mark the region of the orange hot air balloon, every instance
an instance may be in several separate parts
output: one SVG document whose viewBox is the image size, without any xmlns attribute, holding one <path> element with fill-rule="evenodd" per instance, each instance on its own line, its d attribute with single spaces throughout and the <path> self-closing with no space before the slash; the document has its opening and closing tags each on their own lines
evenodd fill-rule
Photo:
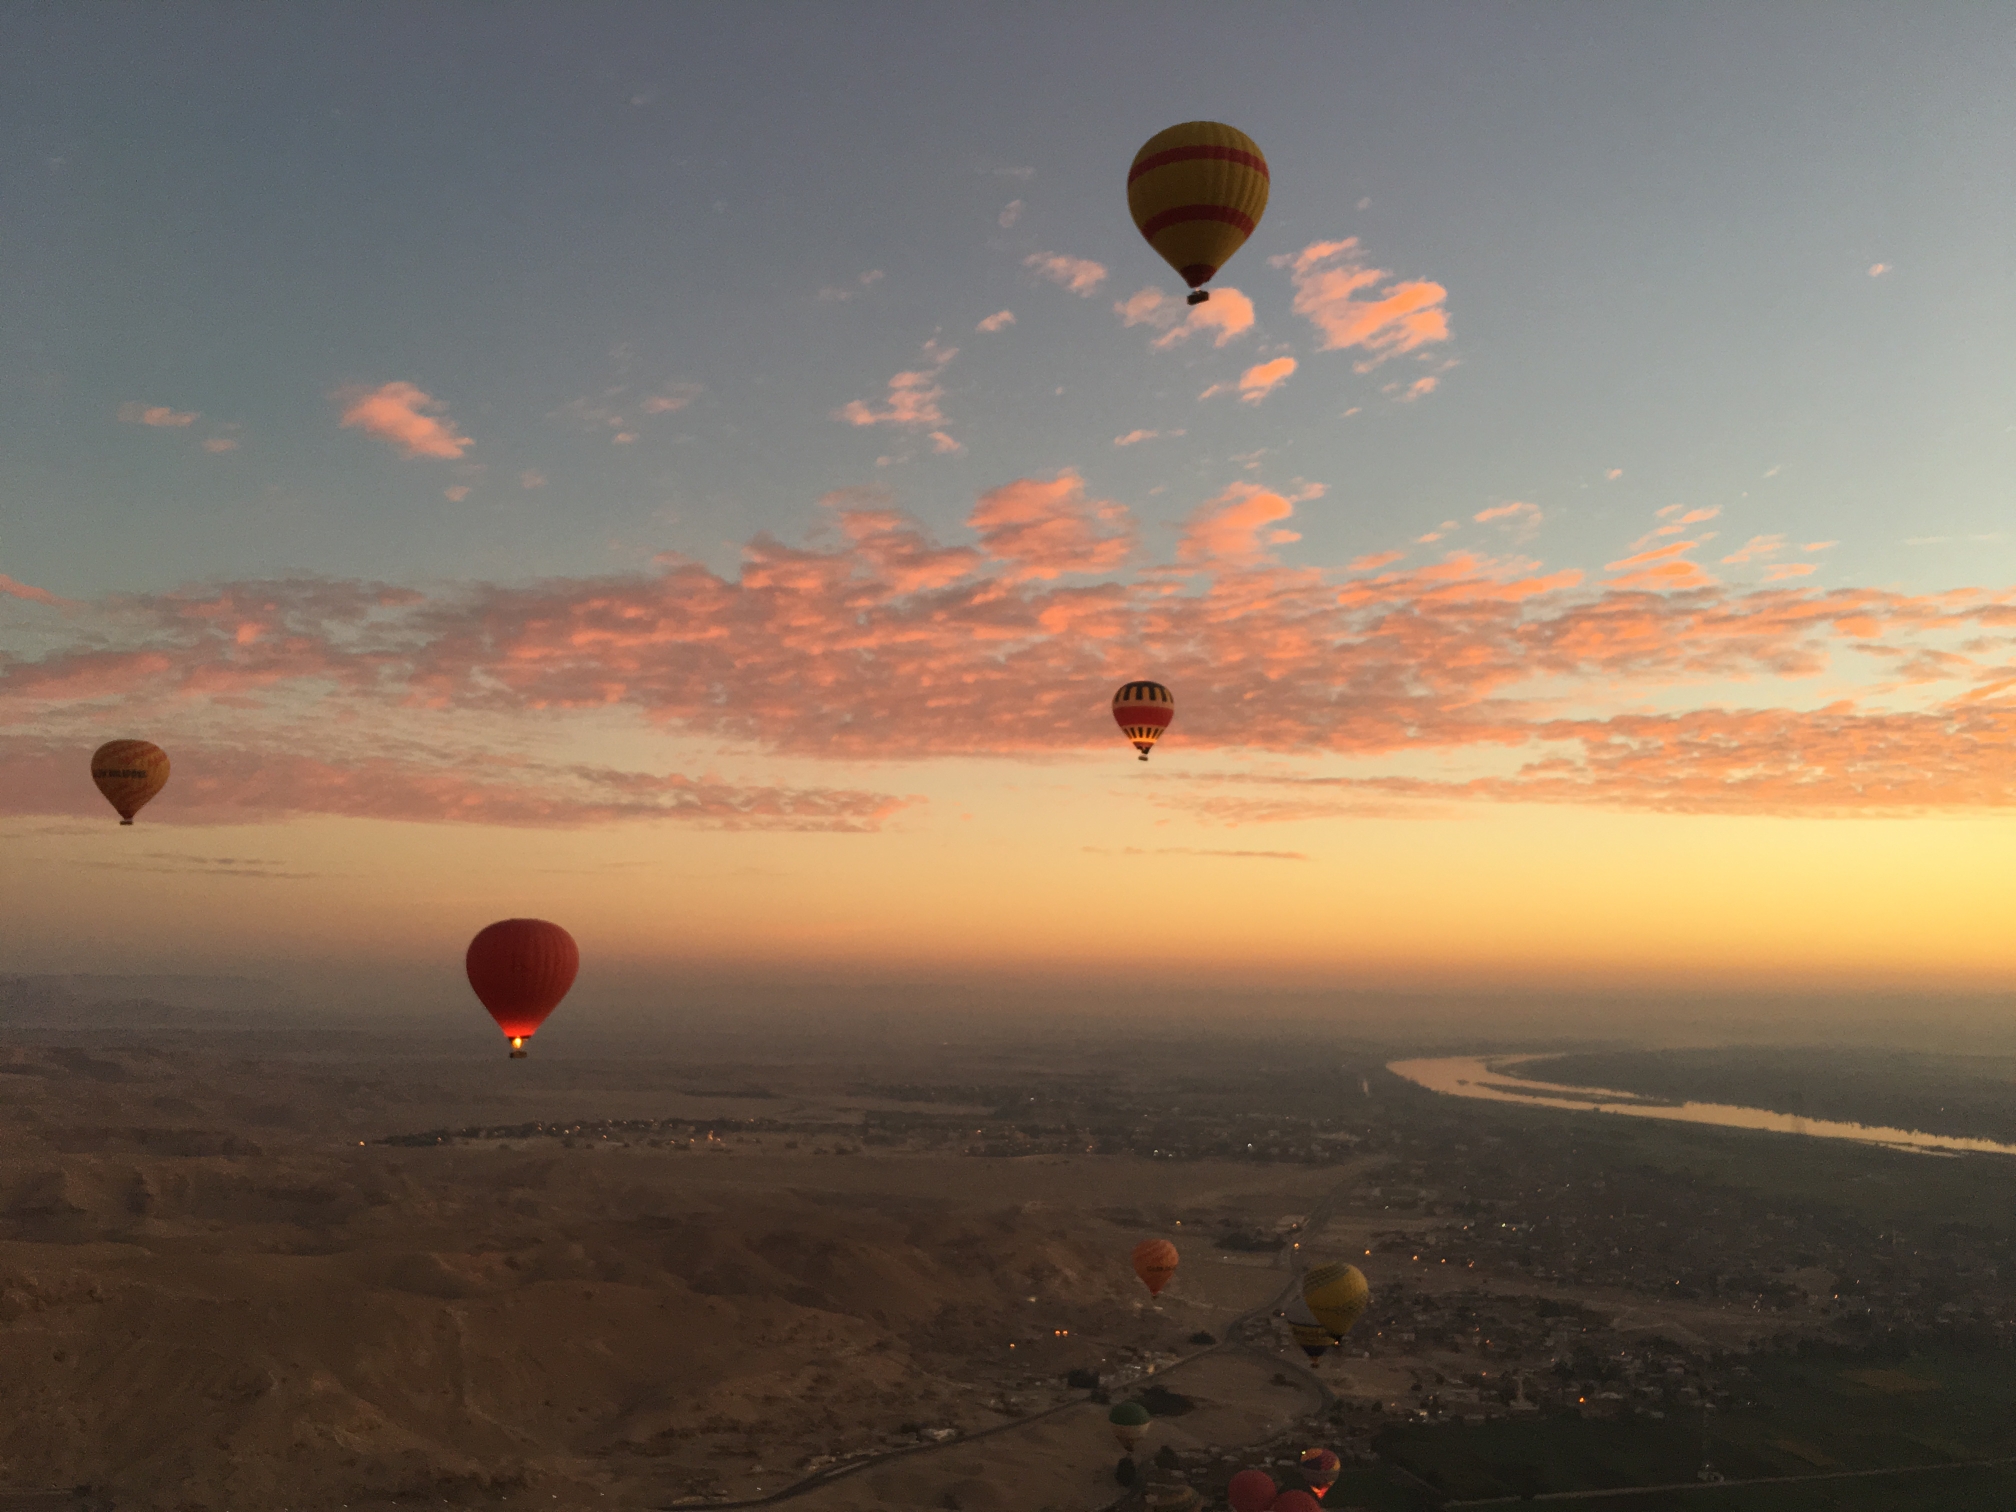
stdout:
<svg viewBox="0 0 2016 1512">
<path fill-rule="evenodd" d="M 489 925 L 475 936 L 467 950 L 465 967 L 473 990 L 510 1042 L 510 1058 L 524 1058 L 525 1044 L 571 988 L 579 968 L 579 949 L 570 934 L 558 925 L 535 919 L 508 919 Z"/>
<path fill-rule="evenodd" d="M 1143 680 L 1126 683 L 1115 693 L 1112 703 L 1113 715 L 1123 734 L 1140 751 L 1139 759 L 1145 762 L 1151 749 L 1173 721 L 1174 706 L 1173 695 L 1160 683 Z"/>
<path fill-rule="evenodd" d="M 162 749 L 148 741 L 132 739 L 110 741 L 102 746 L 91 757 L 91 775 L 101 793 L 120 815 L 122 825 L 132 825 L 135 814 L 163 788 L 170 774 L 170 759 Z"/>
<path fill-rule="evenodd" d="M 1219 122 L 1189 121 L 1151 136 L 1136 155 L 1127 178 L 1129 212 L 1141 233 L 1193 290 L 1187 302 L 1197 305 L 1210 297 L 1203 287 L 1252 234 L 1267 207 L 1270 183 L 1269 168 L 1258 146 L 1243 133 Z"/>
<path fill-rule="evenodd" d="M 1150 1239 L 1139 1244 L 1132 1250 L 1132 1263 L 1136 1274 L 1154 1296 L 1158 1296 L 1173 1277 L 1178 1264 L 1178 1251 L 1172 1243 L 1163 1239 Z"/>
</svg>

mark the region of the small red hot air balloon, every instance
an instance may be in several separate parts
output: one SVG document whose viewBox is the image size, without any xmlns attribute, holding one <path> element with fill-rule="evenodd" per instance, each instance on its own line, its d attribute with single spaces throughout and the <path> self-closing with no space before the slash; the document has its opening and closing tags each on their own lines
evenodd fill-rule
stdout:
<svg viewBox="0 0 2016 1512">
<path fill-rule="evenodd" d="M 1271 1505 L 1270 1512 L 1322 1512 L 1321 1504 L 1318 1498 L 1307 1492 L 1297 1489 L 1290 1489 L 1279 1494 Z"/>
<path fill-rule="evenodd" d="M 510 1058 L 524 1058 L 526 1042 L 567 994 L 580 967 L 578 947 L 567 931 L 556 924 L 534 919 L 508 919 L 486 926 L 469 944 L 465 963 L 471 987 L 510 1042 Z"/>
<path fill-rule="evenodd" d="M 1138 1244 L 1132 1252 L 1132 1264 L 1137 1275 L 1153 1296 L 1158 1296 L 1174 1275 L 1178 1262 L 1178 1252 L 1173 1244 L 1163 1239 L 1150 1239 Z"/>
<path fill-rule="evenodd" d="M 1228 1501 L 1233 1512 L 1267 1512 L 1275 1505 L 1277 1490 L 1275 1482 L 1264 1472 L 1257 1469 L 1248 1469 L 1240 1472 L 1232 1477 L 1227 1489 Z"/>
<path fill-rule="evenodd" d="M 1115 693 L 1112 704 L 1113 716 L 1125 736 L 1139 751 L 1141 761 L 1147 761 L 1149 752 L 1172 722 L 1174 709 L 1173 696 L 1165 686 L 1154 681 L 1141 680 L 1126 683 Z"/>
</svg>

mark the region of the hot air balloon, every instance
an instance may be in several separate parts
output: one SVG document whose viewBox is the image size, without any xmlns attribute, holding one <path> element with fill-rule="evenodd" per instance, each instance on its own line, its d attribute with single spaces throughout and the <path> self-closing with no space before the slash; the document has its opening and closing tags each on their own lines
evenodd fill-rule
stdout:
<svg viewBox="0 0 2016 1512">
<path fill-rule="evenodd" d="M 1271 1505 L 1270 1512 L 1321 1512 L 1321 1505 L 1319 1499 L 1308 1492 L 1297 1489 L 1290 1489 L 1280 1493 Z"/>
<path fill-rule="evenodd" d="M 1267 206 L 1270 180 L 1268 166 L 1258 146 L 1240 131 L 1220 123 L 1193 120 L 1155 134 L 1138 152 L 1128 173 L 1128 211 L 1141 233 L 1192 289 L 1187 302 L 1197 305 L 1210 297 L 1203 287 L 1252 234 Z"/>
<path fill-rule="evenodd" d="M 1143 680 L 1126 683 L 1115 693 L 1112 703 L 1113 714 L 1124 735 L 1139 751 L 1141 761 L 1147 761 L 1149 751 L 1173 721 L 1174 697 L 1166 687 L 1156 682 Z"/>
<path fill-rule="evenodd" d="M 1369 1287 L 1363 1274 L 1354 1266 L 1338 1261 L 1312 1268 L 1303 1278 L 1302 1295 L 1318 1323 L 1326 1329 L 1334 1340 L 1339 1342 L 1361 1318 L 1369 1302 Z"/>
<path fill-rule="evenodd" d="M 1327 1448 L 1313 1447 L 1304 1451 L 1299 1460 L 1299 1467 L 1311 1490 L 1319 1501 L 1325 1496 L 1341 1471 L 1341 1460 L 1335 1452 Z"/>
<path fill-rule="evenodd" d="M 465 964 L 472 988 L 510 1042 L 510 1058 L 524 1058 L 525 1043 L 566 995 L 580 967 L 578 947 L 569 933 L 556 924 L 534 919 L 508 919 L 486 926 L 469 944 Z"/>
<path fill-rule="evenodd" d="M 1268 1512 L 1275 1503 L 1278 1489 L 1271 1477 L 1259 1469 L 1246 1469 L 1233 1476 L 1227 1486 L 1227 1496 L 1232 1512 Z"/>
<path fill-rule="evenodd" d="M 1333 1341 L 1329 1331 L 1318 1321 L 1299 1291 L 1289 1299 L 1283 1312 L 1290 1329 L 1291 1337 L 1312 1363 L 1318 1361 L 1332 1347 Z"/>
<path fill-rule="evenodd" d="M 170 760 L 161 748 L 145 740 L 123 739 L 103 744 L 91 757 L 91 776 L 102 794 L 120 815 L 122 825 L 132 825 L 136 813 L 163 788 L 170 774 Z"/>
<path fill-rule="evenodd" d="M 1108 1421 L 1114 1436 L 1125 1452 L 1131 1454 L 1142 1438 L 1150 1425 L 1150 1415 L 1144 1405 L 1136 1400 L 1117 1404 L 1109 1414 Z"/>
<path fill-rule="evenodd" d="M 1152 1296 L 1158 1296 L 1173 1277 L 1178 1264 L 1178 1252 L 1173 1244 L 1163 1239 L 1150 1239 L 1139 1244 L 1132 1250 L 1132 1263 L 1136 1274 L 1149 1290 Z"/>
</svg>

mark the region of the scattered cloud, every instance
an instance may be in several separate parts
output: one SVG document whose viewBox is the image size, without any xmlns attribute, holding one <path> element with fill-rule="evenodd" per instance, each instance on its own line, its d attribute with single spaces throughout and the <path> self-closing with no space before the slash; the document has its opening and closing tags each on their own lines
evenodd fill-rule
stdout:
<svg viewBox="0 0 2016 1512">
<path fill-rule="evenodd" d="M 634 432 L 623 431 L 615 433 L 611 438 L 612 444 L 625 445 L 635 443 L 638 439 L 638 434 Z"/>
<path fill-rule="evenodd" d="M 1238 289 L 1229 287 L 1214 290 L 1209 301 L 1192 306 L 1151 286 L 1113 305 L 1125 326 L 1146 325 L 1163 332 L 1151 345 L 1163 351 L 1195 334 L 1210 334 L 1214 346 L 1221 347 L 1254 327 L 1255 313 L 1251 300 Z"/>
<path fill-rule="evenodd" d="M 455 485 L 443 489 L 444 497 L 453 502 L 460 502 L 466 499 L 472 491 L 468 485 Z"/>
<path fill-rule="evenodd" d="M 886 276 L 883 270 L 875 269 L 866 271 L 858 275 L 852 287 L 824 286 L 819 291 L 817 297 L 822 302 L 845 302 L 872 288 Z"/>
<path fill-rule="evenodd" d="M 966 450 L 965 445 L 940 429 L 930 433 L 927 439 L 931 442 L 933 450 L 940 454 L 961 454 Z"/>
<path fill-rule="evenodd" d="M 333 397 L 344 406 L 340 422 L 344 428 L 356 428 L 391 445 L 407 458 L 459 459 L 473 443 L 470 437 L 460 435 L 445 415 L 445 404 L 408 381 L 393 381 L 373 389 L 351 388 L 340 391 Z"/>
<path fill-rule="evenodd" d="M 1248 368 L 1240 376 L 1236 385 L 1236 391 L 1243 402 L 1256 405 L 1287 380 L 1298 368 L 1297 360 L 1292 357 L 1283 356 Z M 1234 391 L 1234 384 L 1213 384 L 1200 395 L 1200 399 L 1209 399 L 1219 394 Z"/>
<path fill-rule="evenodd" d="M 887 400 L 879 407 L 856 399 L 834 411 L 831 418 L 857 426 L 887 425 L 911 429 L 942 428 L 946 419 L 938 404 L 945 394 L 936 376 L 957 354 L 957 349 L 942 347 L 934 340 L 925 344 L 924 353 L 929 365 L 921 369 L 896 373 L 889 381 Z"/>
<path fill-rule="evenodd" d="M 1868 276 L 1872 278 L 1879 278 L 1892 271 L 1892 265 L 1882 262 L 1878 262 L 1871 265 L 1868 269 Z"/>
<path fill-rule="evenodd" d="M 996 221 L 1004 229 L 1012 227 L 1020 217 L 1025 207 L 1024 201 L 1018 198 L 1012 201 L 1000 211 Z"/>
<path fill-rule="evenodd" d="M 1178 560 L 1187 563 L 1242 564 L 1271 559 L 1273 548 L 1300 540 L 1300 534 L 1275 525 L 1293 516 L 1294 503 L 1280 493 L 1238 481 L 1192 513 L 1177 547 Z"/>
<path fill-rule="evenodd" d="M 1114 447 L 1123 448 L 1158 439 L 1180 437 L 1187 434 L 1187 430 L 1182 428 L 1167 430 L 1159 430 L 1137 429 L 1115 438 L 1113 443 Z"/>
<path fill-rule="evenodd" d="M 135 401 L 122 404 L 118 411 L 118 418 L 123 422 L 161 428 L 181 428 L 189 426 L 200 417 L 200 412 L 180 412 L 166 406 L 151 406 Z"/>
<path fill-rule="evenodd" d="M 1027 181 L 1035 176 L 1036 170 L 1032 167 L 999 167 L 992 170 L 995 175 Z"/>
<path fill-rule="evenodd" d="M 1452 520 L 1443 522 L 1433 530 L 1415 538 L 1415 544 L 1428 545 L 1437 543 L 1458 529 L 1458 522 Z"/>
<path fill-rule="evenodd" d="M 550 481 L 544 473 L 533 469 L 526 469 L 519 474 L 519 484 L 525 489 L 530 490 L 545 487 Z"/>
<path fill-rule="evenodd" d="M 1606 480 L 1615 481 L 1623 476 L 1623 470 L 1620 468 L 1611 468 L 1606 471 L 1605 476 Z"/>
<path fill-rule="evenodd" d="M 1786 537 L 1782 534 L 1754 536 L 1741 547 L 1721 559 L 1722 565 L 1738 565 L 1769 556 L 1786 548 Z"/>
<path fill-rule="evenodd" d="M 1312 243 L 1299 253 L 1273 258 L 1273 265 L 1288 268 L 1295 291 L 1292 309 L 1309 319 L 1319 333 L 1323 350 L 1357 349 L 1367 354 L 1356 366 L 1363 373 L 1390 358 L 1450 339 L 1444 286 L 1423 280 L 1397 280 L 1388 272 L 1367 265 L 1356 237 L 1338 241 Z"/>
<path fill-rule="evenodd" d="M 1544 513 L 1538 505 L 1522 501 L 1513 501 L 1479 510 L 1472 518 L 1477 524 L 1495 524 L 1510 534 L 1514 540 L 1523 542 L 1531 539 L 1544 521 Z"/>
<path fill-rule="evenodd" d="M 1127 509 L 1114 501 L 1086 498 L 1084 481 L 1076 472 L 1066 471 L 1049 480 L 1023 479 L 983 493 L 967 522 L 980 537 L 982 549 L 995 560 L 1009 564 L 1007 581 L 1049 580 L 1067 574 L 1108 572 L 1122 565 L 1135 550 L 1135 529 Z"/>
<path fill-rule="evenodd" d="M 239 448 L 240 444 L 239 440 L 226 436 L 214 436 L 205 439 L 202 443 L 203 451 L 215 454 L 227 453 Z"/>
<path fill-rule="evenodd" d="M 1101 264 L 1091 260 L 1039 251 L 1024 258 L 1023 265 L 1035 271 L 1039 276 L 1057 284 L 1082 297 L 1091 297 L 1108 275 L 1108 270 Z"/>
<path fill-rule="evenodd" d="M 0 595 L 56 607 L 68 606 L 71 602 L 47 590 L 22 582 L 0 572 Z"/>
<path fill-rule="evenodd" d="M 1432 375 L 1426 375 L 1404 385 L 1396 384 L 1385 385 L 1385 391 L 1395 394 L 1399 402 L 1412 402 L 1433 393 L 1439 385 L 1439 377 Z"/>
<path fill-rule="evenodd" d="M 979 332 L 992 334 L 1015 325 L 1015 317 L 1011 310 L 1004 309 L 981 320 L 976 328 Z"/>
<path fill-rule="evenodd" d="M 699 383 L 681 382 L 669 386 L 659 392 L 645 397 L 640 403 L 639 408 L 646 414 L 662 414 L 675 413 L 687 407 L 704 392 L 704 386 Z"/>
<path fill-rule="evenodd" d="M 1776 582 L 1800 577 L 1812 574 L 1816 569 L 1813 563 L 1787 562 L 1768 564 L 1765 581 Z"/>
<path fill-rule="evenodd" d="M 1696 537 L 1666 538 L 1613 564 L 1609 584 L 1512 556 L 1455 549 L 1415 568 L 1386 552 L 1338 568 L 1282 559 L 1301 489 L 1240 482 L 1192 509 L 1172 559 L 1144 564 L 1130 515 L 1071 473 L 1017 480 L 975 501 L 972 545 L 944 545 L 870 490 L 832 496 L 810 543 L 757 534 L 732 573 L 671 555 L 640 571 L 425 591 L 326 577 L 232 581 L 63 607 L 0 660 L 0 811 L 60 814 L 85 811 L 70 761 L 95 730 L 175 716 L 177 781 L 154 809 L 165 822 L 245 822 L 289 811 L 499 824 L 580 824 L 657 817 L 742 827 L 873 828 L 904 803 L 885 793 L 751 786 L 725 778 L 613 771 L 524 755 L 525 711 L 543 728 L 601 730 L 619 718 L 712 744 L 839 760 L 1107 750 L 1112 737 L 1102 706 L 1116 683 L 1149 664 L 1184 697 L 1179 763 L 1161 799 L 1222 824 L 1473 801 L 1556 802 L 1700 812 L 1867 813 L 2016 807 L 2016 589 L 1816 588 L 1806 575 L 1748 587 L 1718 583 L 1687 558 Z M 1197 771 L 1193 754 L 1219 748 L 1371 758 L 1472 756 L 1486 775 L 1282 779 Z M 1738 685 L 1758 708 L 1713 703 Z"/>
</svg>

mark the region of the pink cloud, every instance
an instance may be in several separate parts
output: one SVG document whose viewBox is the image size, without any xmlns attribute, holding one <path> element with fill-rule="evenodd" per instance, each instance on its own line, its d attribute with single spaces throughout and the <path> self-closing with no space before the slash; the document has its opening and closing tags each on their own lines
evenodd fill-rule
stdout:
<svg viewBox="0 0 2016 1512">
<path fill-rule="evenodd" d="M 976 329 L 982 333 L 996 333 L 1015 324 L 1015 317 L 1011 310 L 1004 309 L 985 318 L 978 323 Z"/>
<path fill-rule="evenodd" d="M 1083 478 L 1067 470 L 1051 480 L 1021 479 L 983 494 L 968 520 L 989 556 L 1010 565 L 1006 581 L 1048 580 L 1065 574 L 1107 572 L 1126 562 L 1134 548 L 1134 527 L 1126 508 L 1110 500 L 1087 500 Z"/>
<path fill-rule="evenodd" d="M 852 789 L 743 785 L 710 776 L 641 773 L 591 766 L 407 751 L 392 757 L 360 755 L 329 759 L 280 745 L 252 748 L 185 741 L 176 744 L 174 785 L 147 810 L 149 823 L 235 824 L 307 814 L 426 823 L 469 823 L 510 827 L 571 828 L 644 820 L 670 820 L 708 829 L 871 832 L 917 800 Z M 0 814 L 100 816 L 103 800 L 78 778 L 79 748 L 41 737 L 0 737 Z"/>
<path fill-rule="evenodd" d="M 1214 289 L 1210 301 L 1192 306 L 1150 285 L 1112 307 L 1125 326 L 1146 325 L 1163 333 L 1151 345 L 1164 351 L 1196 334 L 1210 334 L 1214 346 L 1221 347 L 1254 327 L 1255 314 L 1251 299 L 1234 287 Z"/>
<path fill-rule="evenodd" d="M 640 407 L 646 414 L 660 414 L 675 413 L 687 407 L 704 392 L 704 387 L 698 383 L 682 382 L 670 386 L 658 393 L 647 396 L 640 403 Z"/>
<path fill-rule="evenodd" d="M 466 499 L 472 491 L 468 485 L 454 485 L 443 490 L 444 496 L 452 502 L 460 502 Z"/>
<path fill-rule="evenodd" d="M 459 459 L 474 442 L 458 432 L 445 416 L 445 405 L 408 381 L 393 381 L 371 390 L 346 389 L 334 396 L 344 407 L 340 422 L 344 428 L 356 428 L 388 443 L 407 458 Z"/>
<path fill-rule="evenodd" d="M 1615 589 L 1648 588 L 1663 590 L 1688 589 L 1712 585 L 1716 580 L 1696 563 L 1684 557 L 1684 553 L 1698 548 L 1702 543 L 1698 541 L 1679 541 L 1631 555 L 1606 565 L 1605 571 L 1624 574 L 1609 585 Z"/>
<path fill-rule="evenodd" d="M 1473 521 L 1480 524 L 1502 521 L 1516 521 L 1537 520 L 1542 518 L 1542 512 L 1537 506 L 1527 502 L 1514 501 L 1502 505 L 1489 507 L 1476 513 L 1473 517 Z"/>
<path fill-rule="evenodd" d="M 1271 548 L 1301 539 L 1298 533 L 1274 527 L 1274 522 L 1290 518 L 1295 510 L 1292 502 L 1281 494 L 1246 483 L 1234 483 L 1214 499 L 1200 506 L 1191 516 L 1178 546 L 1178 560 L 1183 562 L 1233 564 L 1257 561 L 1271 556 Z"/>
<path fill-rule="evenodd" d="M 1477 753 L 1500 775 L 1436 784 L 1377 777 L 1359 788 L 1309 789 L 1309 802 L 1392 805 L 1456 798 L 1811 810 L 1888 804 L 1981 805 L 2010 787 L 2007 753 L 2016 716 L 2016 592 L 1968 589 L 1921 595 L 1787 583 L 1743 590 L 1698 579 L 1681 540 L 1616 565 L 1624 583 L 1585 587 L 1579 573 L 1461 550 L 1411 570 L 1387 553 L 1339 569 L 1280 561 L 1300 491 L 1237 484 L 1192 511 L 1171 562 L 1139 565 L 1126 513 L 1068 474 L 1011 482 L 975 503 L 976 546 L 945 545 L 868 490 L 836 495 L 810 544 L 757 535 L 734 574 L 668 556 L 647 571 L 428 592 L 317 578 L 238 582 L 77 606 L 0 664 L 0 729 L 73 755 L 110 727 L 175 728 L 180 792 L 184 750 L 313 752 L 332 793 L 364 790 L 373 760 L 397 764 L 399 793 L 372 812 L 586 816 L 623 808 L 612 780 L 524 761 L 512 739 L 486 750 L 486 731 L 583 722 L 592 731 L 624 717 L 683 736 L 808 758 L 871 759 L 1110 750 L 1110 689 L 1144 667 L 1182 691 L 1172 755 L 1232 747 L 1287 754 Z M 1760 704 L 1811 702 L 1857 678 L 1917 707 L 1876 712 L 1688 707 L 1704 687 L 1746 683 Z M 1208 797 L 1229 822 L 1291 790 L 1231 785 Z M 513 790 L 447 802 L 470 782 Z"/>
<path fill-rule="evenodd" d="M 1004 229 L 1011 228 L 1020 217 L 1025 207 L 1024 201 L 1016 198 L 1003 208 L 997 217 L 997 224 Z"/>
<path fill-rule="evenodd" d="M 68 606 L 72 602 L 44 589 L 21 582 L 0 572 L 0 594 L 28 601 L 56 607 Z"/>
<path fill-rule="evenodd" d="M 1113 444 L 1117 448 L 1125 448 L 1148 441 L 1158 439 L 1180 437 L 1188 433 L 1186 429 L 1179 428 L 1166 431 L 1160 430 L 1137 429 L 1115 438 Z"/>
<path fill-rule="evenodd" d="M 1055 253 L 1039 252 L 1024 257 L 1023 265 L 1035 271 L 1038 275 L 1082 297 L 1091 297 L 1107 276 L 1107 268 L 1095 261 Z"/>
<path fill-rule="evenodd" d="M 1391 550 L 1384 552 L 1365 555 L 1352 560 L 1346 569 L 1351 572 L 1365 572 L 1376 571 L 1404 559 L 1406 552 L 1399 550 Z"/>
<path fill-rule="evenodd" d="M 1421 280 L 1391 281 L 1393 275 L 1365 264 L 1357 238 L 1340 241 L 1312 243 L 1297 254 L 1273 258 L 1274 265 L 1288 267 L 1295 292 L 1292 308 L 1316 326 L 1323 350 L 1359 349 L 1370 354 L 1357 365 L 1364 372 L 1390 358 L 1450 339 L 1444 286 Z"/>
<path fill-rule="evenodd" d="M 186 428 L 201 416 L 198 412 L 178 412 L 167 406 L 148 406 L 136 401 L 120 405 L 117 417 L 123 422 L 161 428 Z"/>
<path fill-rule="evenodd" d="M 528 490 L 536 489 L 546 486 L 549 480 L 545 474 L 536 470 L 528 469 L 519 473 L 519 481 L 522 487 Z"/>
<path fill-rule="evenodd" d="M 1243 402 L 1256 405 L 1287 380 L 1298 369 L 1296 358 L 1284 356 L 1248 368 L 1241 375 L 1236 384 L 1236 391 Z M 1216 384 L 1206 389 L 1199 399 L 1208 399 L 1221 393 L 1233 391 L 1234 385 Z"/>
<path fill-rule="evenodd" d="M 237 439 L 229 437 L 213 436 L 202 441 L 203 450 L 215 454 L 227 453 L 239 448 L 240 443 Z"/>
<path fill-rule="evenodd" d="M 942 348 L 934 341 L 926 344 L 925 355 L 930 361 L 928 368 L 897 373 L 889 382 L 887 399 L 880 408 L 858 400 L 852 401 L 833 412 L 832 418 L 857 426 L 891 425 L 901 428 L 921 429 L 942 427 L 946 420 L 938 402 L 945 396 L 936 376 L 957 354 L 957 348 Z"/>
<path fill-rule="evenodd" d="M 1721 559 L 1723 565 L 1743 564 L 1785 549 L 1787 539 L 1782 533 L 1773 535 L 1753 537 L 1742 547 Z"/>
<path fill-rule="evenodd" d="M 1798 578 L 1814 573 L 1816 569 L 1813 563 L 1782 562 L 1771 564 L 1767 567 L 1765 581 L 1775 582 Z"/>
</svg>

